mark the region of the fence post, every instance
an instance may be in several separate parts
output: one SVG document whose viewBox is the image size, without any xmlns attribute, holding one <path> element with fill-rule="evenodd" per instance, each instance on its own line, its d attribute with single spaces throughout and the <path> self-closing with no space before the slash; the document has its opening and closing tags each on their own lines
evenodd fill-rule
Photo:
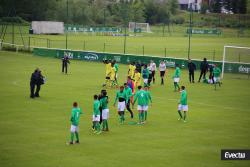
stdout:
<svg viewBox="0 0 250 167">
<path fill-rule="evenodd" d="M 2 50 L 2 40 L 0 38 L 0 50 Z"/>
<path fill-rule="evenodd" d="M 106 46 L 106 44 L 104 42 L 103 52 L 105 52 Z"/>
<path fill-rule="evenodd" d="M 241 54 L 239 53 L 238 57 L 239 55 L 239 63 L 241 60 Z"/>
<path fill-rule="evenodd" d="M 142 46 L 143 52 L 143 57 L 144 55 L 144 45 Z"/>
<path fill-rule="evenodd" d="M 165 47 L 164 52 L 165 58 L 166 56 L 166 49 Z"/>
<path fill-rule="evenodd" d="M 215 49 L 213 52 L 213 61 L 215 61 Z"/>
<path fill-rule="evenodd" d="M 87 49 L 85 48 L 86 46 L 85 41 L 84 39 L 83 50 Z"/>
<path fill-rule="evenodd" d="M 47 37 L 47 48 L 49 48 L 49 39 Z"/>
<path fill-rule="evenodd" d="M 28 41 L 28 47 L 30 51 L 30 37 L 31 39 L 30 35 Z"/>
</svg>

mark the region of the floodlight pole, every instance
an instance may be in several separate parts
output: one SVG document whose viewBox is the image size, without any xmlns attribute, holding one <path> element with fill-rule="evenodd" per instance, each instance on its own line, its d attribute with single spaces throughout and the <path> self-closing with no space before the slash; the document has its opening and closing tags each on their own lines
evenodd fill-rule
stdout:
<svg viewBox="0 0 250 167">
<path fill-rule="evenodd" d="M 127 32 L 126 25 L 123 27 L 125 28 L 124 39 L 124 54 L 126 54 L 126 40 Z"/>
<path fill-rule="evenodd" d="M 66 50 L 68 47 L 68 0 L 67 1 L 67 6 L 66 4 L 67 8 L 67 12 L 66 25 Z"/>
<path fill-rule="evenodd" d="M 192 4 L 191 2 L 189 8 L 190 12 L 189 25 L 189 35 L 188 50 L 188 59 L 190 59 L 190 53 L 191 45 L 191 41 L 192 27 L 192 18 L 193 12 L 192 8 Z"/>
</svg>

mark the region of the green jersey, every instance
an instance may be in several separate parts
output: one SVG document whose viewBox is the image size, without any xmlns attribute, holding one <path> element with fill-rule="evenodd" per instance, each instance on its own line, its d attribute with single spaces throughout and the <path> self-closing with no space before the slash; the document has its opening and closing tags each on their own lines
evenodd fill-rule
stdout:
<svg viewBox="0 0 250 167">
<path fill-rule="evenodd" d="M 221 73 L 221 71 L 219 67 L 215 67 L 213 71 L 214 78 L 215 77 L 220 77 Z"/>
<path fill-rule="evenodd" d="M 146 68 L 145 67 L 142 71 L 142 75 L 143 79 L 148 79 L 149 77 L 149 70 Z"/>
<path fill-rule="evenodd" d="M 95 100 L 93 104 L 93 115 L 100 115 L 100 108 L 99 110 L 100 106 L 100 101 L 96 100 Z"/>
<path fill-rule="evenodd" d="M 180 104 L 183 105 L 187 105 L 187 94 L 186 90 L 182 90 L 181 95 Z"/>
<path fill-rule="evenodd" d="M 80 114 L 82 114 L 82 112 L 80 108 L 73 108 L 71 112 L 71 124 L 77 126 L 79 125 Z"/>
<path fill-rule="evenodd" d="M 116 94 L 115 100 L 114 104 L 116 104 L 117 100 L 119 100 L 119 102 L 126 101 L 126 103 L 128 99 L 127 98 L 125 90 L 121 91 L 123 92 L 117 91 Z"/>
<path fill-rule="evenodd" d="M 150 104 L 149 103 L 149 100 L 152 104 L 152 99 L 151 95 L 149 91 L 145 91 L 146 93 L 147 98 L 146 101 L 146 105 Z"/>
<path fill-rule="evenodd" d="M 174 78 L 179 78 L 181 73 L 181 71 L 179 67 L 176 67 L 175 71 Z"/>
<path fill-rule="evenodd" d="M 133 94 L 132 93 L 132 89 L 129 87 L 126 88 L 125 86 L 124 90 L 126 94 L 127 101 L 131 98 Z"/>
<path fill-rule="evenodd" d="M 135 95 L 134 102 L 135 103 L 138 98 L 138 105 L 142 106 L 146 106 L 147 104 L 147 97 L 148 99 L 146 91 L 142 90 L 138 90 L 140 91 L 137 91 Z"/>
<path fill-rule="evenodd" d="M 108 97 L 106 96 L 100 99 L 100 105 L 102 108 L 103 109 L 108 109 Z"/>
<path fill-rule="evenodd" d="M 117 63 L 114 64 L 115 71 L 117 74 L 119 67 Z"/>
</svg>

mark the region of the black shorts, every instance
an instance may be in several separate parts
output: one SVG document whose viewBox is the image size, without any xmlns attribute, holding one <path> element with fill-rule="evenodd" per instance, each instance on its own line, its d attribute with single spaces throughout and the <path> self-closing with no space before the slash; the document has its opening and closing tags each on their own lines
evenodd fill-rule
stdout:
<svg viewBox="0 0 250 167">
<path fill-rule="evenodd" d="M 160 71 L 160 76 L 163 77 L 165 76 L 165 71 Z"/>
<path fill-rule="evenodd" d="M 110 80 L 109 79 L 111 78 L 107 76 L 106 79 Z"/>
<path fill-rule="evenodd" d="M 154 78 L 155 74 L 155 71 L 152 71 L 152 75 Z"/>
</svg>

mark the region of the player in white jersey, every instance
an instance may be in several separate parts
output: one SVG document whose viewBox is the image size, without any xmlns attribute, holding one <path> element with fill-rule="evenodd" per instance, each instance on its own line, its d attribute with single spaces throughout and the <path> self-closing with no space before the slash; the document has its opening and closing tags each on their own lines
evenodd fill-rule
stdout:
<svg viewBox="0 0 250 167">
<path fill-rule="evenodd" d="M 156 65 L 152 59 L 150 62 L 150 65 L 152 73 L 153 83 L 155 83 L 155 73 L 157 69 Z"/>
<path fill-rule="evenodd" d="M 159 68 L 161 80 L 161 85 L 164 85 L 164 80 L 166 69 L 166 65 L 164 61 L 162 60 L 159 65 Z"/>
</svg>

